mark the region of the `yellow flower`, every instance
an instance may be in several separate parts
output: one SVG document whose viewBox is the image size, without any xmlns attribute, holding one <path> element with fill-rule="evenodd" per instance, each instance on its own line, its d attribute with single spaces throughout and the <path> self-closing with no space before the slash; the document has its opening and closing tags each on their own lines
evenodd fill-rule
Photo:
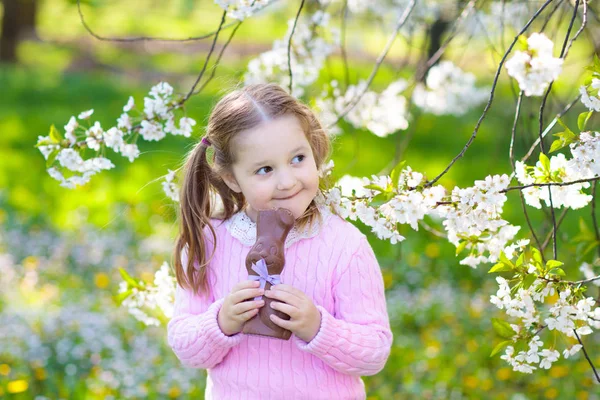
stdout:
<svg viewBox="0 0 600 400">
<path fill-rule="evenodd" d="M 168 396 L 171 398 L 176 398 L 180 396 L 181 394 L 181 390 L 177 387 L 176 386 L 169 389 Z"/>
<path fill-rule="evenodd" d="M 28 385 L 27 381 L 23 380 L 16 380 L 8 383 L 7 388 L 8 393 L 20 393 L 25 391 L 28 389 Z"/>
<path fill-rule="evenodd" d="M 95 284 L 98 288 L 103 289 L 104 289 L 109 286 L 110 280 L 110 279 L 107 274 L 103 273 L 97 273 L 94 278 Z"/>
<path fill-rule="evenodd" d="M 0 375 L 3 375 L 8 376 L 11 370 L 10 366 L 7 364 L 0 364 Z"/>
<path fill-rule="evenodd" d="M 511 375 L 511 370 L 508 368 L 502 368 L 497 371 L 496 375 L 499 380 L 504 380 L 502 381 L 509 379 Z"/>
<path fill-rule="evenodd" d="M 44 380 L 47 378 L 47 374 L 45 369 L 43 368 L 37 368 L 34 370 L 35 378 L 38 380 Z"/>
<path fill-rule="evenodd" d="M 440 248 L 438 244 L 436 243 L 430 243 L 425 247 L 425 252 L 426 256 L 433 259 L 438 257 L 440 254 Z"/>
<path fill-rule="evenodd" d="M 558 395 L 558 391 L 556 388 L 552 387 L 545 391 L 545 397 L 548 398 L 553 399 L 557 397 Z"/>
</svg>

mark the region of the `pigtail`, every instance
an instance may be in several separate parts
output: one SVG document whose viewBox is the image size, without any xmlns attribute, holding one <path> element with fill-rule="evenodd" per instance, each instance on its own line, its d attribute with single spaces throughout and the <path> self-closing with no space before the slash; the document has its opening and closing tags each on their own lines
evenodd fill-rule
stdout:
<svg viewBox="0 0 600 400">
<path fill-rule="evenodd" d="M 208 250 L 206 245 L 207 241 L 213 243 L 213 252 L 216 247 L 216 235 L 214 229 L 210 223 L 211 207 L 210 196 L 211 174 L 211 168 L 206 159 L 206 144 L 198 143 L 185 161 L 183 182 L 180 191 L 180 233 L 174 251 L 174 262 L 176 279 L 180 286 L 187 289 L 193 289 L 194 293 L 200 294 L 200 290 L 208 295 L 210 290 L 207 280 L 207 271 L 205 267 L 210 261 L 207 257 Z M 212 235 L 212 240 L 205 237 L 205 229 L 207 225 Z M 182 260 L 187 258 L 187 264 L 182 266 Z M 187 253 L 187 257 L 182 257 L 183 253 Z"/>
</svg>

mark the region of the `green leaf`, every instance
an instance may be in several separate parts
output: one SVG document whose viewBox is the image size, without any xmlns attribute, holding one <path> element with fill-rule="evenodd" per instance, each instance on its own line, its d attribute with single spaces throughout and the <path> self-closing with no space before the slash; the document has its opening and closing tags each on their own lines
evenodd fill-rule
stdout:
<svg viewBox="0 0 600 400">
<path fill-rule="evenodd" d="M 515 267 L 511 260 L 509 260 L 506 256 L 504 252 L 501 252 L 499 256 L 500 261 L 509 266 L 513 269 L 515 268 Z"/>
<path fill-rule="evenodd" d="M 515 334 L 515 332 L 509 323 L 500 319 L 494 318 L 491 319 L 494 331 L 500 336 L 506 339 L 511 339 Z"/>
<path fill-rule="evenodd" d="M 120 266 L 119 271 L 124 280 L 131 286 L 139 289 L 144 288 L 128 274 L 126 270 L 121 267 Z"/>
<path fill-rule="evenodd" d="M 551 153 L 561 149 L 561 148 L 565 147 L 563 140 L 557 139 L 552 144 L 549 151 Z"/>
<path fill-rule="evenodd" d="M 563 269 L 561 268 L 555 267 L 557 268 L 552 268 L 548 273 L 552 275 L 566 276 L 564 275 L 566 275 Z"/>
<path fill-rule="evenodd" d="M 456 249 L 456 253 L 454 253 L 458 256 L 466 247 L 468 243 L 467 241 L 462 241 Z"/>
<path fill-rule="evenodd" d="M 60 153 L 60 149 L 55 149 L 49 154 L 47 159 L 46 160 L 46 167 L 47 169 L 51 167 L 55 160 L 58 154 Z"/>
<path fill-rule="evenodd" d="M 549 270 L 550 269 L 564 265 L 564 263 L 556 260 L 548 260 L 547 264 L 546 262 L 546 266 Z"/>
<path fill-rule="evenodd" d="M 539 158 L 539 160 L 544 168 L 544 170 L 549 172 L 550 170 L 550 161 L 548 157 L 543 153 L 540 153 Z"/>
<path fill-rule="evenodd" d="M 584 112 L 578 115 L 578 127 L 580 131 L 584 131 L 585 129 L 585 127 L 593 112 L 591 111 L 587 112 Z"/>
<path fill-rule="evenodd" d="M 527 290 L 533 283 L 536 280 L 537 276 L 538 275 L 532 274 L 527 274 L 524 280 L 523 281 L 523 289 Z"/>
<path fill-rule="evenodd" d="M 391 173 L 390 178 L 391 176 L 392 186 L 397 190 L 399 181 L 400 173 L 404 167 L 405 163 L 406 165 L 406 160 L 403 160 L 398 163 L 394 168 Z"/>
<path fill-rule="evenodd" d="M 537 248 L 533 247 L 531 250 L 532 254 L 532 257 L 536 264 L 543 265 L 543 261 L 542 258 L 541 253 Z"/>
<path fill-rule="evenodd" d="M 371 184 L 367 185 L 365 185 L 364 188 L 372 190 L 377 190 L 381 192 L 385 192 L 386 190 L 383 188 L 377 185 Z"/>
<path fill-rule="evenodd" d="M 518 258 L 515 264 L 516 267 L 518 267 L 522 265 L 524 261 L 525 255 L 525 253 L 521 253 Z"/>
<path fill-rule="evenodd" d="M 114 300 L 116 301 L 118 305 L 121 305 L 123 301 L 133 293 L 133 291 L 134 290 L 130 289 L 124 292 L 120 293 L 118 293 L 115 297 L 114 295 Z"/>
<path fill-rule="evenodd" d="M 54 125 L 51 125 L 50 130 L 49 136 L 53 141 L 55 143 L 60 143 L 63 139 L 63 138 L 60 132 L 56 129 Z"/>
<path fill-rule="evenodd" d="M 512 268 L 504 263 L 502 262 L 500 262 L 496 264 L 488 271 L 488 273 L 503 272 L 512 271 Z"/>
<path fill-rule="evenodd" d="M 510 340 L 506 341 L 504 341 L 497 344 L 494 348 L 490 355 L 490 357 L 492 357 L 501 351 L 510 344 L 513 342 Z"/>
</svg>

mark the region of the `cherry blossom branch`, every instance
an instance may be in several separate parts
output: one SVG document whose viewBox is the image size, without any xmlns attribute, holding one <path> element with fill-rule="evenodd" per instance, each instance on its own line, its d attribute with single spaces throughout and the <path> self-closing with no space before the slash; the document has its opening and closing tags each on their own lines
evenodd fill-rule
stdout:
<svg viewBox="0 0 600 400">
<path fill-rule="evenodd" d="M 227 11 L 225 10 L 222 15 L 221 21 L 218 29 L 215 35 L 208 54 L 203 65 L 202 69 L 196 79 L 196 80 L 187 94 L 178 104 L 181 105 L 187 101 L 191 96 L 193 94 L 196 87 L 202 78 L 206 69 L 210 59 L 215 47 L 219 34 L 224 24 L 227 15 Z"/>
<path fill-rule="evenodd" d="M 421 81 L 427 73 L 427 72 L 439 59 L 443 54 L 451 41 L 454 38 L 458 31 L 458 28 L 470 13 L 475 4 L 476 0 L 471 0 L 463 9 L 461 13 L 453 25 L 451 32 L 439 48 L 431 57 L 426 63 L 421 73 L 414 78 L 417 82 Z"/>
<path fill-rule="evenodd" d="M 206 80 L 198 90 L 192 94 L 195 95 L 201 92 L 214 77 L 216 72 L 216 69 L 219 64 L 224 52 L 230 43 L 243 21 L 239 21 L 232 31 L 226 43 L 223 45 L 217 58 L 211 69 L 211 73 L 210 77 Z"/>
<path fill-rule="evenodd" d="M 543 255 L 543 253 L 547 246 L 550 240 L 553 236 L 553 231 L 552 231 L 550 232 L 549 232 L 544 241 L 544 242 L 540 248 L 541 251 Z M 556 229 L 558 229 L 562 223 L 569 209 L 565 208 L 561 214 L 558 220 Z"/>
<path fill-rule="evenodd" d="M 552 17 L 558 9 L 562 4 L 564 0 L 559 0 L 552 10 L 549 13 L 543 24 L 540 29 L 540 32 L 543 32 L 546 28 Z"/>
<path fill-rule="evenodd" d="M 566 281 L 567 282 L 563 281 L 564 282 L 573 285 L 583 284 L 592 282 L 600 279 L 600 275 L 595 277 L 583 280 L 570 282 Z"/>
<path fill-rule="evenodd" d="M 360 93 L 356 95 L 338 116 L 335 121 L 328 126 L 328 130 L 333 127 L 356 106 L 362 97 L 367 91 L 391 47 L 403 25 L 404 25 L 416 4 L 416 0 L 411 0 L 410 4 L 406 8 L 398 20 L 394 30 L 390 36 L 386 45 L 381 53 L 378 57 L 369 77 L 366 83 Z"/>
<path fill-rule="evenodd" d="M 596 192 L 597 182 L 596 180 L 593 184 L 592 189 L 592 198 L 591 203 L 592 201 L 591 210 L 591 215 L 597 242 L 600 243 L 600 234 L 596 217 Z M 600 245 L 598 245 L 597 250 L 599 257 L 600 255 Z"/>
<path fill-rule="evenodd" d="M 442 238 L 447 239 L 447 235 L 442 232 L 439 231 L 432 227 L 423 220 L 419 220 L 419 225 L 423 227 L 425 230 L 438 237 Z"/>
<path fill-rule="evenodd" d="M 463 157 L 466 151 L 474 140 L 483 121 L 487 115 L 493 101 L 495 91 L 504 62 L 514 47 L 518 40 L 519 36 L 523 34 L 540 14 L 553 0 L 547 0 L 536 12 L 516 36 L 502 58 L 497 69 L 493 82 L 490 96 L 482 114 L 479 119 L 470 138 L 459 154 L 458 154 L 442 172 L 431 181 L 427 182 L 425 186 L 430 187 L 436 183 L 454 164 L 459 159 Z"/>
<path fill-rule="evenodd" d="M 204 35 L 179 39 L 171 38 L 165 38 L 149 37 L 143 36 L 126 38 L 120 37 L 107 37 L 99 35 L 92 30 L 86 22 L 81 7 L 81 0 L 77 0 L 77 7 L 81 23 L 90 35 L 99 40 L 104 41 L 124 42 L 147 41 L 183 42 L 196 41 L 207 39 L 218 34 L 220 29 L 216 31 Z M 231 22 L 222 28 L 226 29 L 236 24 L 235 22 Z"/>
<path fill-rule="evenodd" d="M 600 179 L 600 176 L 595 176 L 597 177 L 581 179 L 573 181 L 565 182 L 559 182 L 539 183 L 535 183 L 519 186 L 512 186 L 505 189 L 499 191 L 499 193 L 505 193 L 512 190 L 520 190 L 525 189 L 531 187 L 556 186 L 567 186 L 579 183 L 590 182 L 596 181 Z"/>
<path fill-rule="evenodd" d="M 582 32 L 587 24 L 587 15 L 588 9 L 586 0 L 584 0 L 583 3 L 583 10 L 582 23 L 579 29 L 569 43 L 566 49 L 564 56 L 565 59 L 570 49 L 574 42 Z M 577 4 L 575 8 L 574 16 L 576 16 L 577 10 Z"/>
<path fill-rule="evenodd" d="M 552 129 L 558 121 L 558 119 L 565 115 L 573 106 L 579 102 L 581 95 L 578 95 L 575 99 L 570 102 L 551 122 L 546 128 L 542 134 L 542 138 L 546 136 Z M 539 143 L 540 138 L 538 137 L 524 157 L 520 160 L 523 162 L 527 161 L 532 154 Z"/>
<path fill-rule="evenodd" d="M 575 329 L 573 331 L 579 343 L 582 347 L 583 352 L 586 359 L 590 365 L 598 382 L 600 382 L 600 377 L 590 358 L 589 357 L 584 345 L 583 344 L 578 334 Z"/>
<path fill-rule="evenodd" d="M 509 157 L 512 169 L 514 174 L 515 168 L 514 153 L 513 149 L 516 132 L 517 123 L 520 115 L 521 108 L 523 95 L 523 91 L 520 91 L 518 96 L 514 120 L 513 125 L 511 132 L 511 139 L 509 147 Z"/>
<path fill-rule="evenodd" d="M 305 0 L 302 0 L 299 8 L 296 15 L 290 35 L 288 42 L 287 51 L 287 57 L 289 76 L 289 93 L 292 93 L 293 83 L 293 77 L 291 65 L 291 45 L 294 33 L 302 10 L 304 6 Z"/>
<path fill-rule="evenodd" d="M 341 14 L 341 26 L 340 49 L 343 61 L 344 71 L 344 75 L 345 89 L 347 89 L 350 84 L 348 64 L 347 56 L 346 51 L 346 26 L 348 11 L 348 0 L 344 0 L 343 7 Z"/>
<path fill-rule="evenodd" d="M 539 115 L 539 142 L 541 153 L 546 154 L 543 143 L 543 138 L 542 134 L 543 130 L 543 115 L 547 99 L 553 87 L 553 82 L 550 83 L 546 91 L 540 106 Z M 557 241 L 556 237 L 557 233 L 557 225 L 552 196 L 551 188 L 547 187 L 548 191 L 551 217 L 553 226 L 552 234 L 553 244 L 553 259 L 558 259 L 557 248 Z M 580 0 L 576 0 L 576 2 L 573 13 L 563 44 L 560 55 L 560 59 L 564 57 L 570 34 L 576 18 Z M 576 37 L 572 38 L 576 40 Z"/>
<path fill-rule="evenodd" d="M 521 190 L 519 193 L 522 207 L 526 220 L 527 223 L 531 233 L 536 243 L 538 248 L 541 249 L 542 247 L 539 239 L 534 230 L 533 225 L 530 220 L 525 201 L 523 192 Z M 541 252 L 542 259 L 543 259 L 545 263 L 545 257 L 543 252 Z"/>
</svg>

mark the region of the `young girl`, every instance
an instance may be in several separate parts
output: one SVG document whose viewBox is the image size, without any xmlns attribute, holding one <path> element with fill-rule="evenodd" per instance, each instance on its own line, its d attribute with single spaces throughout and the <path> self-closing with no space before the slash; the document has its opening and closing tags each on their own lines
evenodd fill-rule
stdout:
<svg viewBox="0 0 600 400">
<path fill-rule="evenodd" d="M 380 268 L 366 237 L 353 225 L 329 211 L 319 190 L 319 170 L 326 161 L 330 147 L 328 136 L 311 110 L 274 84 L 248 86 L 224 97 L 215 107 L 209 119 L 206 135 L 188 155 L 181 192 L 181 230 L 175 251 L 177 285 L 174 314 L 168 325 L 168 343 L 185 367 L 208 369 L 206 399 L 364 399 L 366 395 L 361 375 L 374 375 L 383 368 L 389 355 L 393 337 L 390 329 Z M 281 275 L 281 282 L 265 292 L 259 288 L 259 283 L 248 279 L 245 258 L 256 240 L 257 211 L 278 207 L 289 209 L 297 219 L 285 242 L 285 266 Z M 244 323 L 256 315 L 265 300 L 245 301 L 262 295 L 271 298 L 273 308 L 290 316 L 289 321 L 273 316 L 273 322 L 293 333 L 290 341 L 241 333 Z M 222 211 L 216 216 L 214 192 L 222 199 Z M 212 165 L 208 163 L 206 153 L 209 148 L 213 150 Z"/>
</svg>

